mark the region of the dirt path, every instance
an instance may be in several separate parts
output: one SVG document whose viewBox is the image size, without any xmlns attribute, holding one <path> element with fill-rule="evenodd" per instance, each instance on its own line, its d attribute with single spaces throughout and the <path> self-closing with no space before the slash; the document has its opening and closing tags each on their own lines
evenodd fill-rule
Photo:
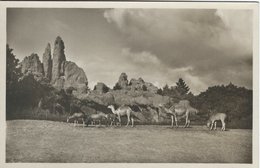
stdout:
<svg viewBox="0 0 260 168">
<path fill-rule="evenodd" d="M 186 129 L 180 128 L 176 129 L 172 129 L 166 126 L 160 126 L 156 125 L 150 126 L 137 126 L 133 128 L 109 128 L 103 127 L 99 128 L 89 127 L 84 128 L 80 127 L 75 127 L 71 124 L 50 121 L 17 120 L 7 121 L 6 162 L 80 162 L 135 162 L 140 163 L 144 162 L 193 163 L 252 163 L 252 130 L 245 130 L 239 129 L 233 130 L 229 130 L 225 132 L 217 131 L 209 131 L 204 127 L 194 127 Z"/>
</svg>

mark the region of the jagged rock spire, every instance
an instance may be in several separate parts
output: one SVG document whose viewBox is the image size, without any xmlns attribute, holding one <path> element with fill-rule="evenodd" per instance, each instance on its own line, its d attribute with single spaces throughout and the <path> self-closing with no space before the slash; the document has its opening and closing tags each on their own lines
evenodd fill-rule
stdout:
<svg viewBox="0 0 260 168">
<path fill-rule="evenodd" d="M 43 55 L 42 62 L 43 60 L 44 75 L 47 79 L 51 80 L 52 74 L 52 63 L 51 52 L 51 48 L 50 43 L 48 43 L 46 49 L 45 47 L 45 51 Z"/>
<path fill-rule="evenodd" d="M 64 76 L 64 65 L 66 61 L 66 56 L 65 58 L 64 50 L 65 48 L 64 43 L 60 36 L 58 36 L 55 41 L 54 45 L 53 58 L 52 77 L 52 81 L 54 81 L 60 77 L 60 76 Z"/>
</svg>

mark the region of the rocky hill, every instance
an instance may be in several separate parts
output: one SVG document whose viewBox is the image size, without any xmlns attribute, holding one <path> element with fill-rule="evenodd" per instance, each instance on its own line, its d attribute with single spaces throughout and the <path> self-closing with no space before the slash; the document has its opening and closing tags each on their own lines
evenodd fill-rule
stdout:
<svg viewBox="0 0 260 168">
<path fill-rule="evenodd" d="M 58 36 L 55 41 L 54 44 L 53 57 L 51 51 L 51 47 L 50 43 L 48 43 L 42 58 L 42 63 L 40 60 L 38 55 L 33 53 L 29 56 L 25 57 L 21 64 L 22 73 L 25 75 L 29 73 L 34 75 L 38 81 L 43 79 L 48 81 L 54 87 L 58 89 L 65 89 L 71 87 L 75 88 L 78 92 L 83 92 L 87 89 L 88 81 L 86 75 L 82 68 L 78 67 L 74 62 L 68 61 L 66 60 L 65 51 L 64 53 L 65 46 L 62 38 Z"/>
</svg>

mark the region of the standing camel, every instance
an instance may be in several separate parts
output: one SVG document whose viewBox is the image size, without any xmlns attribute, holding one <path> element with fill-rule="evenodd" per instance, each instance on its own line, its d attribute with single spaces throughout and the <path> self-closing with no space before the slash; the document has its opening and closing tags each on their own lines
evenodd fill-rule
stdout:
<svg viewBox="0 0 260 168">
<path fill-rule="evenodd" d="M 211 131 L 213 128 L 213 124 L 214 126 L 214 130 L 218 129 L 216 127 L 216 125 L 218 120 L 220 120 L 222 124 L 222 126 L 221 131 L 225 131 L 226 130 L 225 125 L 225 120 L 227 119 L 227 115 L 224 113 L 217 113 L 213 114 L 210 116 L 208 121 L 207 122 L 207 126 L 209 129 L 209 126 Z"/>
<path fill-rule="evenodd" d="M 185 128 L 189 127 L 190 123 L 189 117 L 190 115 L 190 113 L 195 112 L 196 115 L 198 112 L 198 110 L 190 106 L 190 104 L 188 100 L 183 100 L 178 103 L 173 105 L 173 106 L 169 108 L 165 108 L 162 104 L 159 104 L 159 108 L 164 109 L 164 110 L 166 113 L 171 115 L 171 127 L 173 127 L 174 121 L 175 120 L 176 127 L 178 127 L 178 118 L 186 118 L 186 121 L 184 127 Z"/>
<path fill-rule="evenodd" d="M 120 126 L 121 126 L 121 117 L 123 116 L 127 116 L 127 123 L 126 128 L 129 124 L 131 119 L 132 123 L 132 128 L 134 125 L 134 117 L 133 119 L 134 114 L 132 110 L 129 106 L 126 106 L 124 105 L 115 110 L 115 107 L 113 105 L 109 105 L 108 108 L 111 109 L 112 112 L 118 116 L 118 118 Z"/>
</svg>

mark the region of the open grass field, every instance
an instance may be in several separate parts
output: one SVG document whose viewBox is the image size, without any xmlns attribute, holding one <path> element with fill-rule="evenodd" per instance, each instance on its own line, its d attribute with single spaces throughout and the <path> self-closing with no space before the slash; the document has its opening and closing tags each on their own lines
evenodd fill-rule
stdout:
<svg viewBox="0 0 260 168">
<path fill-rule="evenodd" d="M 139 125 L 133 128 L 124 126 L 120 128 L 116 127 L 75 127 L 71 124 L 60 122 L 29 120 L 14 120 L 7 121 L 6 142 L 6 162 L 65 162 L 76 163 L 111 162 L 116 162 L 157 163 L 155 162 L 168 163 L 252 163 L 252 130 L 238 129 L 234 129 L 223 132 L 219 131 L 209 131 L 206 127 L 198 126 L 192 126 L 192 128 L 171 128 L 167 126 L 153 125 Z"/>
</svg>

